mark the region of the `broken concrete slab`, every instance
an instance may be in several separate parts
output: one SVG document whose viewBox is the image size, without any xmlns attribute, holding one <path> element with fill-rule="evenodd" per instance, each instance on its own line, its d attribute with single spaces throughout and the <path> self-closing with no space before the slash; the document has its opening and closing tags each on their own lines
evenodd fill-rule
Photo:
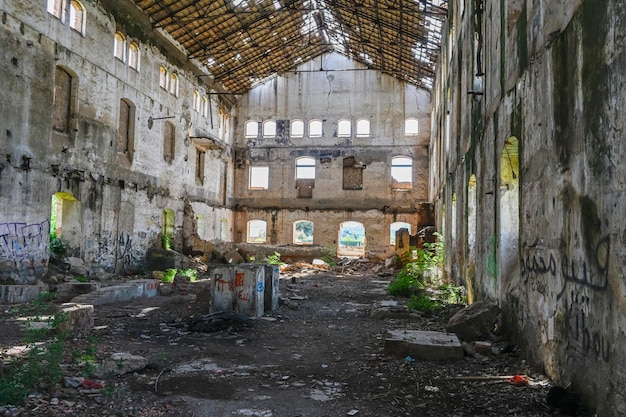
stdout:
<svg viewBox="0 0 626 417">
<path fill-rule="evenodd" d="M 70 302 L 80 304 L 90 304 L 95 306 L 100 305 L 127 301 L 138 298 L 145 297 L 153 297 L 159 294 L 160 290 L 160 281 L 152 279 L 141 279 L 128 281 L 122 284 L 100 288 L 90 293 L 77 296 Z"/>
<path fill-rule="evenodd" d="M 109 359 L 106 360 L 98 371 L 97 375 L 103 377 L 111 374 L 120 375 L 141 370 L 147 367 L 148 361 L 145 357 L 136 355 L 126 352 L 118 352 L 112 354 Z"/>
<path fill-rule="evenodd" d="M 440 360 L 459 359 L 464 357 L 464 349 L 459 339 L 455 334 L 430 331 L 404 330 L 390 330 L 387 337 L 384 342 L 384 352 L 395 356 L 402 357 L 410 356 L 415 359 L 432 360 Z"/>
<path fill-rule="evenodd" d="M 487 301 L 479 301 L 462 309 L 452 316 L 446 326 L 446 330 L 459 336 L 462 340 L 469 341 L 492 338 L 500 312 L 500 308 L 495 304 Z"/>
</svg>

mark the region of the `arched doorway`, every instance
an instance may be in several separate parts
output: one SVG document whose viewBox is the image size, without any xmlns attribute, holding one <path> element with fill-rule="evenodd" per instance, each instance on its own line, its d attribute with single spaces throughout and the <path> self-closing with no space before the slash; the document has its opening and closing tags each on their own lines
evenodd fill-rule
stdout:
<svg viewBox="0 0 626 417">
<path fill-rule="evenodd" d="M 348 221 L 342 223 L 340 226 L 338 241 L 338 245 L 337 256 L 355 257 L 363 257 L 365 254 L 365 245 L 366 241 L 365 236 L 365 229 L 363 224 L 355 221 Z"/>
</svg>

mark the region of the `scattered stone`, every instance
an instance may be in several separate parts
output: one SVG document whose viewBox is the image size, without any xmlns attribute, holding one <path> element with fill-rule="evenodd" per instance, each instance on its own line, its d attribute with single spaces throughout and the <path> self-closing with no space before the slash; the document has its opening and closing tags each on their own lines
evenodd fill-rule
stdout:
<svg viewBox="0 0 626 417">
<path fill-rule="evenodd" d="M 105 361 L 98 375 L 102 376 L 111 374 L 120 375 L 144 369 L 148 365 L 148 360 L 144 357 L 125 352 L 118 352 L 111 355 L 109 359 Z"/>
<path fill-rule="evenodd" d="M 314 259 L 312 262 L 312 267 L 316 269 L 330 270 L 331 269 L 329 264 L 326 262 L 320 259 Z"/>
<path fill-rule="evenodd" d="M 69 262 L 70 268 L 70 274 L 81 276 L 85 277 L 88 276 L 88 271 L 82 259 L 74 257 L 68 257 L 67 260 Z"/>
<path fill-rule="evenodd" d="M 374 304 L 370 312 L 370 318 L 375 319 L 400 318 L 406 318 L 409 316 L 410 312 L 407 306 L 399 303 L 394 300 L 384 300 Z"/>
<path fill-rule="evenodd" d="M 488 341 L 477 341 L 474 343 L 475 351 L 483 355 L 488 356 L 492 354 L 492 343 Z"/>
<path fill-rule="evenodd" d="M 500 308 L 495 304 L 484 301 L 480 301 L 462 309 L 452 316 L 446 326 L 447 331 L 455 334 L 461 339 L 467 341 L 473 341 L 481 339 L 493 339 L 493 334 L 495 326 L 498 321 L 498 317 L 500 313 Z"/>
<path fill-rule="evenodd" d="M 241 254 L 236 250 L 231 250 L 227 252 L 223 255 L 223 256 L 226 262 L 230 264 L 241 264 L 245 262 L 245 260 Z"/>
</svg>

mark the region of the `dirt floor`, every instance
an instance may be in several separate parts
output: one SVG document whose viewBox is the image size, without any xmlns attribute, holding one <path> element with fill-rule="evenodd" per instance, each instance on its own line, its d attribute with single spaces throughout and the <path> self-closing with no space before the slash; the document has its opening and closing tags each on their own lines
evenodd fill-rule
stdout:
<svg viewBox="0 0 626 417">
<path fill-rule="evenodd" d="M 102 306 L 95 309 L 95 328 L 90 337 L 71 340 L 66 348 L 65 375 L 69 377 L 85 376 L 86 368 L 72 353 L 95 349 L 96 363 L 101 363 L 114 352 L 126 352 L 147 358 L 148 366 L 119 376 L 91 377 L 96 385 L 85 384 L 76 388 L 65 385 L 31 395 L 24 407 L 0 407 L 0 416 L 62 416 L 66 417 L 109 416 L 155 417 L 160 416 L 208 417 L 237 416 L 263 417 L 406 416 L 559 416 L 545 402 L 550 383 L 543 376 L 532 371 L 514 350 L 494 356 L 467 355 L 462 359 L 441 362 L 409 359 L 384 355 L 383 346 L 388 329 L 444 330 L 450 311 L 432 317 L 415 314 L 401 318 L 371 319 L 370 312 L 375 301 L 392 299 L 385 292 L 392 273 L 353 272 L 348 274 L 332 271 L 298 269 L 281 274 L 280 287 L 282 302 L 279 308 L 265 317 L 243 323 L 227 321 L 204 327 L 201 317 L 209 313 L 209 302 L 196 299 L 194 293 L 161 295 L 122 304 Z M 0 344 L 4 352 L 20 344 L 20 333 L 15 326 L 15 309 L 3 308 L 0 320 Z M 516 386 L 501 376 L 528 375 L 530 385 Z M 100 380 L 105 384 L 104 388 L 97 385 Z"/>
</svg>

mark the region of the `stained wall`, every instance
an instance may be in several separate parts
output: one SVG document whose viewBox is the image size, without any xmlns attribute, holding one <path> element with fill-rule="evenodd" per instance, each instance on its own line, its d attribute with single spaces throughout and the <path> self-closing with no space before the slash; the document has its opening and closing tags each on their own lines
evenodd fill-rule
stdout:
<svg viewBox="0 0 626 417">
<path fill-rule="evenodd" d="M 626 415 L 626 401 L 620 388 L 626 377 L 626 312 L 624 279 L 626 247 L 626 185 L 624 119 L 620 113 L 626 99 L 622 85 L 626 77 L 625 28 L 626 9 L 619 1 L 518 1 L 490 2 L 450 2 L 450 17 L 433 97 L 430 197 L 437 208 L 439 226 L 445 228 L 448 278 L 471 287 L 477 298 L 495 301 L 504 309 L 510 333 L 535 362 L 560 384 L 580 392 L 593 411 L 602 416 Z"/>
</svg>

